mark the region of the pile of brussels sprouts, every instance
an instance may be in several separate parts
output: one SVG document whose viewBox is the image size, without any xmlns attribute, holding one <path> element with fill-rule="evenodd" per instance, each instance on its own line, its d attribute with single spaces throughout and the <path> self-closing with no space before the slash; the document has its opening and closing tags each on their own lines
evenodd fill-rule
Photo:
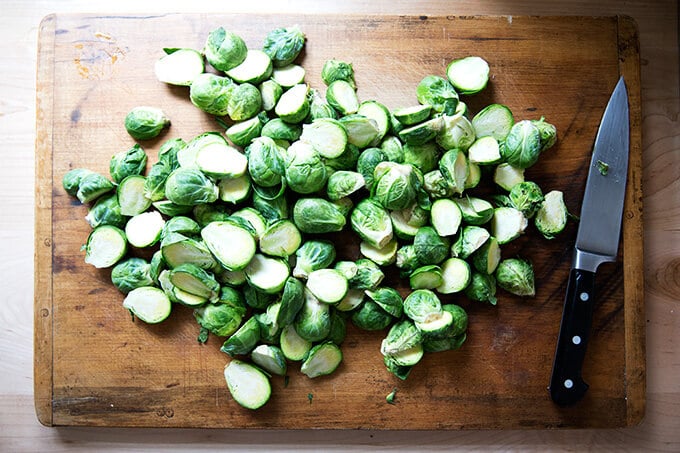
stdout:
<svg viewBox="0 0 680 453">
<path fill-rule="evenodd" d="M 465 342 L 468 318 L 460 300 L 496 304 L 497 287 L 520 296 L 534 296 L 534 277 L 531 263 L 518 257 L 501 259 L 501 247 L 523 234 L 531 221 L 546 238 L 553 238 L 567 223 L 567 211 L 560 191 L 543 192 L 534 182 L 524 180 L 524 171 L 555 143 L 556 128 L 542 119 L 516 121 L 507 106 L 493 103 L 472 116 L 461 96 L 473 95 L 487 86 L 489 65 L 479 56 L 452 60 L 444 76 L 426 75 L 414 90 L 418 102 L 391 110 L 376 100 L 359 100 L 351 63 L 330 59 L 322 67 L 323 92 L 305 83 L 305 68 L 295 63 L 306 39 L 297 26 L 270 31 L 261 49 L 249 49 L 239 36 L 221 27 L 211 32 L 203 49 L 165 49 L 166 54 L 156 62 L 155 71 L 160 82 L 188 87 L 189 100 L 203 112 L 215 116 L 224 131 L 206 132 L 190 139 L 172 138 L 160 145 L 156 162 L 147 168 L 148 156 L 139 144 L 110 158 L 110 177 L 82 168 L 69 171 L 63 178 L 64 190 L 90 206 L 86 219 L 92 229 L 85 246 L 85 261 L 99 268 L 111 268 L 111 281 L 126 296 L 122 305 L 147 324 L 161 322 L 180 304 L 192 309 L 200 329 L 198 339 L 204 343 L 210 334 L 225 338 L 221 350 L 232 358 L 225 368 L 226 384 L 237 403 L 254 410 L 270 399 L 270 375 L 287 375 L 289 364 L 298 362 L 301 372 L 312 378 L 333 372 L 340 365 L 347 324 L 386 335 L 380 347 L 386 369 L 403 380 L 426 353 L 456 349 Z M 155 138 L 171 123 L 161 109 L 143 106 L 132 109 L 125 119 L 125 128 L 137 141 Z M 336 255 L 336 242 L 356 237 L 359 260 Z M 387 285 L 386 271 L 404 278 L 412 290 L 406 294 Z M 475 191 L 483 177 L 491 178 L 497 194 L 487 197 Z M 215 71 L 206 71 L 206 61 Z"/>
</svg>

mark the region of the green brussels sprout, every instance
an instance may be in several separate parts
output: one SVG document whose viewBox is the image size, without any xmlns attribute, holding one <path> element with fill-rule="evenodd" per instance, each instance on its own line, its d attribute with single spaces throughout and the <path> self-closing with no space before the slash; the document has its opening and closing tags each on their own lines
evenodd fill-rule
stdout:
<svg viewBox="0 0 680 453">
<path fill-rule="evenodd" d="M 388 211 L 383 206 L 373 199 L 368 198 L 360 201 L 352 211 L 350 217 L 352 229 L 365 241 L 371 245 L 378 248 L 383 248 L 386 244 L 392 240 L 393 236 L 392 222 Z"/>
<path fill-rule="evenodd" d="M 335 247 L 331 241 L 320 239 L 311 239 L 304 242 L 296 252 L 296 263 L 293 272 L 293 276 L 306 279 L 311 272 L 321 269 L 327 268 L 335 261 L 336 255 L 336 251 Z"/>
<path fill-rule="evenodd" d="M 193 206 L 192 212 L 194 220 L 196 221 L 201 228 L 206 227 L 209 223 L 214 222 L 229 220 L 230 216 L 229 211 L 225 205 L 216 203 L 203 203 Z"/>
<path fill-rule="evenodd" d="M 96 201 L 100 196 L 109 192 L 115 188 L 115 185 L 109 179 L 98 173 L 92 172 L 85 175 L 80 180 L 76 194 L 76 196 L 82 204 Z"/>
<path fill-rule="evenodd" d="M 533 267 L 529 261 L 519 258 L 510 258 L 501 261 L 498 265 L 494 274 L 496 279 L 497 285 L 503 289 L 513 294 L 520 296 L 535 296 L 534 274 Z"/>
<path fill-rule="evenodd" d="M 287 260 L 266 256 L 260 253 L 256 253 L 249 262 L 244 270 L 248 284 L 262 291 L 273 294 L 279 293 L 284 287 L 286 281 L 290 274 L 290 269 Z"/>
<path fill-rule="evenodd" d="M 546 194 L 542 203 L 536 214 L 534 221 L 537 230 L 547 239 L 553 239 L 558 234 L 563 231 L 566 226 L 568 216 L 568 212 L 563 197 L 563 192 L 554 190 Z"/>
<path fill-rule="evenodd" d="M 281 304 L 277 314 L 276 323 L 278 326 L 283 327 L 293 323 L 297 314 L 304 304 L 305 297 L 304 293 L 305 287 L 304 283 L 297 278 L 290 276 L 286 281 L 281 298 Z"/>
<path fill-rule="evenodd" d="M 223 344 L 220 349 L 223 352 L 227 354 L 231 357 L 249 354 L 255 347 L 260 340 L 260 327 L 259 323 L 255 317 L 250 317 L 240 326 L 238 330 L 231 335 Z"/>
<path fill-rule="evenodd" d="M 356 89 L 352 64 L 338 60 L 332 59 L 325 62 L 322 68 L 321 77 L 324 83 L 329 87 L 335 80 L 341 80 L 346 82 L 354 89 Z"/>
<path fill-rule="evenodd" d="M 258 84 L 268 79 L 273 74 L 273 64 L 271 58 L 263 51 L 255 49 L 249 49 L 246 54 L 246 58 L 242 63 L 226 72 L 226 75 L 237 83 L 243 83 Z"/>
<path fill-rule="evenodd" d="M 166 164 L 169 169 L 174 170 L 179 167 L 179 163 L 177 155 L 179 151 L 187 146 L 187 144 L 182 138 L 175 138 L 165 141 L 160 147 L 158 153 L 158 161 Z"/>
<path fill-rule="evenodd" d="M 244 298 L 247 305 L 257 310 L 263 310 L 274 303 L 277 299 L 277 294 L 270 294 L 260 290 L 250 285 L 246 285 L 243 290 Z"/>
<path fill-rule="evenodd" d="M 275 302 L 266 307 L 266 311 L 252 315 L 257 319 L 260 326 L 260 338 L 263 343 L 274 344 L 278 342 L 278 338 L 280 334 L 281 328 L 276 322 L 281 305 L 280 302 Z"/>
<path fill-rule="evenodd" d="M 497 300 L 495 296 L 496 290 L 496 282 L 493 275 L 477 272 L 473 272 L 471 276 L 470 282 L 463 292 L 469 299 L 480 302 L 486 302 L 496 306 Z"/>
<path fill-rule="evenodd" d="M 164 48 L 165 55 L 155 61 L 154 70 L 155 74 L 158 80 L 171 85 L 186 86 L 190 85 L 193 79 L 205 71 L 205 65 L 203 56 L 199 51 L 188 48 Z"/>
<path fill-rule="evenodd" d="M 388 354 L 383 356 L 384 363 L 388 371 L 397 377 L 402 380 L 406 380 L 408 377 L 413 367 L 414 366 L 408 366 L 400 365 L 397 361 L 393 356 Z"/>
<path fill-rule="evenodd" d="M 284 376 L 287 370 L 287 365 L 286 358 L 281 349 L 277 346 L 269 344 L 261 344 L 254 348 L 251 353 L 251 361 L 265 371 L 273 375 Z"/>
<path fill-rule="evenodd" d="M 161 200 L 165 198 L 165 183 L 172 170 L 165 162 L 159 161 L 152 165 L 148 173 L 144 182 L 144 190 L 143 192 L 145 197 L 153 202 Z"/>
<path fill-rule="evenodd" d="M 264 187 L 272 187 L 281 184 L 282 178 L 285 172 L 285 166 L 281 150 L 271 137 L 259 137 L 253 141 L 245 150 L 245 154 L 248 159 L 248 171 L 253 182 L 258 185 Z"/>
<path fill-rule="evenodd" d="M 304 304 L 298 313 L 295 319 L 294 324 L 295 329 L 299 336 L 308 341 L 313 342 L 324 340 L 330 334 L 331 324 L 330 305 L 320 302 L 309 290 L 305 290 L 305 297 Z"/>
<path fill-rule="evenodd" d="M 339 311 L 334 308 L 331 312 L 331 326 L 330 331 L 326 339 L 336 345 L 341 345 L 344 341 L 346 337 L 347 329 L 346 317 Z"/>
<path fill-rule="evenodd" d="M 396 289 L 389 287 L 379 287 L 373 290 L 366 290 L 366 295 L 388 313 L 396 318 L 400 318 L 403 311 L 403 300 L 400 294 Z"/>
<path fill-rule="evenodd" d="M 365 181 L 363 176 L 359 172 L 339 170 L 333 173 L 328 179 L 326 190 L 329 200 L 335 201 L 348 196 L 356 192 L 365 186 Z"/>
<path fill-rule="evenodd" d="M 451 313 L 453 320 L 452 326 L 448 331 L 446 336 L 449 338 L 458 338 L 467 331 L 468 323 L 468 315 L 465 309 L 459 305 L 451 303 L 442 305 L 442 310 Z"/>
<path fill-rule="evenodd" d="M 305 36 L 298 26 L 277 28 L 269 32 L 265 38 L 263 48 L 264 52 L 270 57 L 274 65 L 278 67 L 282 67 L 291 64 L 297 58 L 305 44 Z"/>
<path fill-rule="evenodd" d="M 312 347 L 301 365 L 300 370 L 302 373 L 311 378 L 330 374 L 335 371 L 341 362 L 343 357 L 340 349 L 336 344 L 331 341 L 326 341 Z"/>
<path fill-rule="evenodd" d="M 231 142 L 237 146 L 244 147 L 248 146 L 254 139 L 260 136 L 264 125 L 268 120 L 267 116 L 265 112 L 261 112 L 257 115 L 247 120 L 237 122 L 225 130 L 225 134 Z"/>
<path fill-rule="evenodd" d="M 390 329 L 386 337 L 382 340 L 380 350 L 383 355 L 393 355 L 398 353 L 415 347 L 421 343 L 423 339 L 421 333 L 416 327 L 413 321 L 409 319 L 404 319 L 395 323 Z"/>
<path fill-rule="evenodd" d="M 173 233 L 178 233 L 189 236 L 200 234 L 201 228 L 198 222 L 191 218 L 186 216 L 176 216 L 168 219 L 165 224 L 160 237 L 164 238 Z"/>
<path fill-rule="evenodd" d="M 171 269 L 185 263 L 193 263 L 207 270 L 215 268 L 218 264 L 210 250 L 203 241 L 190 238 L 180 233 L 170 233 L 161 240 L 160 248 L 164 260 Z"/>
<path fill-rule="evenodd" d="M 429 142 L 435 139 L 442 129 L 444 124 L 442 116 L 436 116 L 428 120 L 401 130 L 398 133 L 399 138 L 405 143 L 413 145 L 421 145 Z"/>
<path fill-rule="evenodd" d="M 525 169 L 535 164 L 539 157 L 541 150 L 541 134 L 538 128 L 529 120 L 523 120 L 514 124 L 500 149 L 503 160 L 513 166 L 521 169 Z"/>
<path fill-rule="evenodd" d="M 293 208 L 293 221 L 300 231 L 304 233 L 325 233 L 341 231 L 344 227 L 346 223 L 346 218 L 342 211 L 334 204 L 322 198 L 300 198 L 295 204 Z"/>
<path fill-rule="evenodd" d="M 440 315 L 442 311 L 442 305 L 440 299 L 432 290 L 426 289 L 418 289 L 409 294 L 404 300 L 403 305 L 404 314 L 410 319 L 417 323 L 424 323 L 436 316 Z"/>
<path fill-rule="evenodd" d="M 255 210 L 261 214 L 267 223 L 272 223 L 279 220 L 286 219 L 289 217 L 289 211 L 288 202 L 284 196 L 274 197 L 276 198 L 263 197 L 259 191 L 255 191 L 252 196 L 252 203 Z"/>
<path fill-rule="evenodd" d="M 476 56 L 468 56 L 463 58 L 455 59 L 448 64 L 446 72 L 448 79 L 451 83 L 461 94 L 468 95 L 476 94 L 485 88 L 489 79 L 489 65 L 483 58 Z"/>
<path fill-rule="evenodd" d="M 136 288 L 147 286 L 153 286 L 154 282 L 150 273 L 151 266 L 147 261 L 141 258 L 132 257 L 118 263 L 112 268 L 111 275 L 112 282 L 117 289 L 123 293 L 126 294 Z"/>
<path fill-rule="evenodd" d="M 348 115 L 357 113 L 359 106 L 359 102 L 354 85 L 344 80 L 334 80 L 328 87 L 326 91 L 326 99 L 330 106 L 332 107 L 342 115 Z"/>
<path fill-rule="evenodd" d="M 337 111 L 329 104 L 325 97 L 321 96 L 318 90 L 311 88 L 308 93 L 308 97 L 310 105 L 309 118 L 312 122 L 317 119 L 326 118 L 337 119 L 338 115 Z"/>
<path fill-rule="evenodd" d="M 308 98 L 309 85 L 302 83 L 293 86 L 283 93 L 276 105 L 274 111 L 277 116 L 288 123 L 300 123 L 310 114 L 310 102 Z"/>
<path fill-rule="evenodd" d="M 160 273 L 166 269 L 166 264 L 163 258 L 161 250 L 156 250 L 152 256 L 149 263 L 149 274 L 152 280 L 154 285 L 159 286 L 159 279 Z"/>
<path fill-rule="evenodd" d="M 413 167 L 408 164 L 399 164 L 387 161 L 379 163 L 374 170 L 374 183 L 371 189 L 371 196 L 382 205 L 385 209 L 392 210 L 399 210 L 404 209 L 412 205 L 416 198 L 417 189 L 421 186 Z"/>
<path fill-rule="evenodd" d="M 388 136 L 384 137 L 380 144 L 380 148 L 383 152 L 389 161 L 399 163 L 404 163 L 404 151 L 402 142 L 397 137 L 393 135 Z"/>
<path fill-rule="evenodd" d="M 473 225 L 465 225 L 461 231 L 458 237 L 451 247 L 451 256 L 466 259 L 485 244 L 490 237 L 490 233 L 485 228 Z"/>
<path fill-rule="evenodd" d="M 439 169 L 445 179 L 446 179 L 453 189 L 454 193 L 461 194 L 464 190 L 466 181 L 469 174 L 469 167 L 465 153 L 461 150 L 455 149 L 451 149 L 443 154 L 439 162 Z"/>
<path fill-rule="evenodd" d="M 88 175 L 93 173 L 91 170 L 83 168 L 77 168 L 69 171 L 63 176 L 62 181 L 62 185 L 64 189 L 68 194 L 72 196 L 76 196 L 81 182 L 84 177 Z"/>
<path fill-rule="evenodd" d="M 110 174 L 114 182 L 119 183 L 128 176 L 133 175 L 141 175 L 145 171 L 147 160 L 147 156 L 144 150 L 139 144 L 135 144 L 133 147 L 126 151 L 122 151 L 112 156 L 110 163 Z"/>
<path fill-rule="evenodd" d="M 249 83 L 243 83 L 234 88 L 229 97 L 227 104 L 227 113 L 230 118 L 235 121 L 241 121 L 246 120 L 255 116 L 262 110 L 262 98 L 259 90 L 253 85 Z"/>
<path fill-rule="evenodd" d="M 194 309 L 193 313 L 196 320 L 200 327 L 219 337 L 224 337 L 229 336 L 236 332 L 241 324 L 243 318 L 243 314 L 239 309 L 227 304 L 219 303 L 209 303 Z"/>
<path fill-rule="evenodd" d="M 264 111 L 269 112 L 273 110 L 278 102 L 283 93 L 283 89 L 281 85 L 272 79 L 263 81 L 258 87 L 262 98 L 262 107 Z"/>
<path fill-rule="evenodd" d="M 444 282 L 444 280 L 441 267 L 437 265 L 426 265 L 415 268 L 409 275 L 409 281 L 411 289 L 434 289 L 440 287 Z"/>
<path fill-rule="evenodd" d="M 449 255 L 450 240 L 440 236 L 432 226 L 426 226 L 418 229 L 414 239 L 415 252 L 419 262 L 423 265 L 433 264 L 434 265 L 439 264 L 445 260 Z"/>
<path fill-rule="evenodd" d="M 539 209 L 543 202 L 544 196 L 541 189 L 536 183 L 529 181 L 523 181 L 513 186 L 509 193 L 510 205 L 524 214 L 525 218 L 529 219 L 533 217 Z"/>
<path fill-rule="evenodd" d="M 440 158 L 440 150 L 436 143 L 432 142 L 428 142 L 420 145 L 405 143 L 403 146 L 403 163 L 412 165 L 419 169 L 424 174 L 436 169 L 437 169 Z"/>
<path fill-rule="evenodd" d="M 477 138 L 488 136 L 495 138 L 499 143 L 504 142 L 514 123 L 514 118 L 512 112 L 507 106 L 500 104 L 490 104 L 475 115 L 471 121 Z"/>
<path fill-rule="evenodd" d="M 416 249 L 416 247 L 412 244 L 407 244 L 398 248 L 396 256 L 396 266 L 403 271 L 408 274 L 412 271 L 421 266 Z"/>
<path fill-rule="evenodd" d="M 188 169 L 180 167 L 169 175 L 166 181 L 165 188 L 165 194 L 167 199 L 178 205 L 193 206 L 204 203 L 211 203 L 217 200 L 219 192 L 218 188 L 205 174 L 198 170 L 194 169 Z"/>
<path fill-rule="evenodd" d="M 325 165 L 319 153 L 310 145 L 301 141 L 297 141 L 289 147 L 286 162 L 285 176 L 288 187 L 295 192 L 302 194 L 308 194 L 316 192 L 324 188 L 328 177 L 328 173 Z"/>
<path fill-rule="evenodd" d="M 134 108 L 126 115 L 124 123 L 126 129 L 130 136 L 138 140 L 148 140 L 157 137 L 165 127 L 170 126 L 170 121 L 161 109 L 154 107 L 140 106 Z"/>
<path fill-rule="evenodd" d="M 364 154 L 355 145 L 348 144 L 343 152 L 337 157 L 329 159 L 325 159 L 326 166 L 330 172 L 335 171 L 356 171 L 358 166 L 358 161 L 361 154 Z M 365 176 L 364 178 L 364 187 L 365 185 Z"/>
<path fill-rule="evenodd" d="M 459 96 L 449 81 L 442 77 L 433 75 L 428 75 L 422 79 L 416 88 L 416 95 L 419 102 L 424 105 L 430 105 L 435 112 L 442 113 L 449 115 L 454 115 L 459 101 Z"/>
<path fill-rule="evenodd" d="M 176 287 L 191 294 L 198 296 L 210 301 L 215 302 L 218 298 L 220 286 L 212 273 L 193 263 L 184 263 L 173 268 L 170 273 L 169 278 L 171 283 Z"/>
<path fill-rule="evenodd" d="M 357 172 L 361 173 L 364 178 L 366 187 L 369 191 L 371 190 L 374 182 L 374 172 L 377 165 L 381 162 L 387 161 L 387 155 L 379 148 L 368 148 L 359 155 L 357 160 L 356 167 Z"/>
<path fill-rule="evenodd" d="M 355 265 L 357 266 L 357 271 L 354 277 L 349 279 L 349 284 L 350 288 L 364 290 L 374 290 L 378 287 L 385 277 L 385 275 L 381 268 L 374 262 L 369 259 L 361 258 L 355 261 Z"/>
<path fill-rule="evenodd" d="M 347 141 L 351 144 L 361 149 L 363 149 L 375 143 L 380 137 L 380 131 L 377 122 L 373 119 L 357 113 L 342 116 L 338 121 L 342 126 L 346 132 Z"/>
<path fill-rule="evenodd" d="M 423 188 L 432 198 L 438 199 L 451 197 L 454 193 L 454 188 L 449 183 L 440 170 L 436 169 L 425 174 Z"/>
<path fill-rule="evenodd" d="M 306 287 L 321 302 L 333 305 L 339 303 L 345 296 L 348 290 L 348 281 L 341 272 L 332 268 L 313 270 L 312 272 L 308 273 Z"/>
<path fill-rule="evenodd" d="M 99 198 L 88 212 L 85 218 L 91 228 L 95 228 L 101 225 L 111 225 L 120 228 L 124 228 L 127 221 L 127 217 L 122 215 L 120 206 L 118 202 L 118 197 L 114 194 L 110 194 Z"/>
<path fill-rule="evenodd" d="M 203 51 L 207 60 L 215 69 L 225 72 L 241 64 L 245 59 L 247 55 L 247 46 L 241 37 L 221 27 L 209 32 Z"/>
<path fill-rule="evenodd" d="M 189 95 L 192 104 L 201 110 L 209 114 L 220 116 L 224 116 L 228 114 L 228 104 L 233 92 L 236 90 L 237 86 L 230 78 L 220 76 L 210 73 L 203 73 L 198 76 L 191 82 Z"/>
<path fill-rule="evenodd" d="M 465 151 L 475 142 L 476 137 L 474 128 L 471 122 L 462 114 L 451 115 L 453 116 L 445 115 L 443 118 L 443 124 L 442 128 L 437 135 L 436 140 L 437 144 L 446 150 L 456 148 Z"/>
<path fill-rule="evenodd" d="M 552 147 L 555 143 L 557 139 L 557 132 L 555 126 L 545 121 L 546 120 L 542 117 L 538 120 L 532 120 L 532 124 L 539 130 L 541 146 L 541 152 L 542 152 Z"/>
<path fill-rule="evenodd" d="M 373 331 L 386 329 L 395 319 L 375 302 L 367 298 L 351 315 L 351 321 L 358 328 L 369 331 Z"/>
<path fill-rule="evenodd" d="M 302 133 L 302 126 L 298 124 L 288 123 L 278 118 L 274 118 L 267 122 L 263 127 L 261 133 L 262 137 L 268 137 L 274 140 L 285 140 L 291 142 L 297 141 L 300 137 Z"/>
</svg>

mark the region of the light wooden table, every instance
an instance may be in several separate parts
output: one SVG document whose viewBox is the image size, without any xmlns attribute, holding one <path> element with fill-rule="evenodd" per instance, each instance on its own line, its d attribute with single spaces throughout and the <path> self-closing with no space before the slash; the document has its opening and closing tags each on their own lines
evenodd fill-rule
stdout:
<svg viewBox="0 0 680 453">
<path fill-rule="evenodd" d="M 314 1 L 213 2 L 200 0 L 185 2 L 169 0 L 159 4 L 126 0 L 98 4 L 82 0 L 54 1 L 4 0 L 0 6 L 0 135 L 2 142 L 0 169 L 0 239 L 2 246 L 0 264 L 0 357 L 4 366 L 0 378 L 0 451 L 65 451 L 238 450 L 242 451 L 367 450 L 409 451 L 423 448 L 452 451 L 493 450 L 547 451 L 566 450 L 680 451 L 680 260 L 680 131 L 678 115 L 680 111 L 678 44 L 678 6 L 675 0 L 622 2 L 616 0 L 551 2 L 545 1 L 394 1 L 349 1 L 324 4 Z M 39 21 L 47 13 L 86 12 L 134 13 L 172 12 L 355 12 L 398 14 L 608 15 L 629 14 L 639 24 L 642 86 L 644 193 L 644 234 L 647 335 L 647 412 L 640 426 L 616 430 L 413 432 L 325 431 L 147 430 L 45 428 L 37 422 L 33 407 L 33 235 L 36 41 Z"/>
</svg>

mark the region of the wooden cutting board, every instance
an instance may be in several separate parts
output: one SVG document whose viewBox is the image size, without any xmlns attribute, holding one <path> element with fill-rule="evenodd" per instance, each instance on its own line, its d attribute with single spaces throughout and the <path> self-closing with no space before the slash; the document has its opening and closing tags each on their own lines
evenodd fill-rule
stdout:
<svg viewBox="0 0 680 453">
<path fill-rule="evenodd" d="M 40 26 L 37 89 L 35 305 L 35 400 L 38 419 L 45 425 L 326 429 L 407 429 L 621 427 L 639 423 L 645 411 L 645 380 L 639 56 L 636 24 L 628 17 L 461 17 L 169 14 L 157 16 L 56 15 L 47 17 Z M 154 327 L 134 320 L 121 304 L 124 297 L 110 284 L 110 272 L 85 265 L 81 248 L 90 230 L 84 219 L 88 209 L 62 191 L 61 178 L 70 168 L 85 167 L 107 174 L 109 156 L 134 144 L 123 128 L 123 117 L 135 105 L 161 106 L 174 122 L 165 135 L 144 145 L 153 163 L 161 142 L 173 137 L 189 138 L 220 126 L 189 103 L 187 89 L 167 86 L 155 80 L 153 65 L 165 46 L 201 48 L 209 31 L 221 25 L 241 35 L 251 47 L 260 47 L 266 33 L 276 27 L 298 24 L 309 38 L 301 60 L 311 86 L 324 89 L 319 75 L 323 62 L 333 57 L 354 63 L 360 99 L 378 99 L 391 108 L 415 104 L 415 85 L 427 74 L 443 75 L 450 59 L 472 54 L 484 57 L 491 65 L 491 83 L 483 93 L 465 99 L 473 113 L 493 101 L 508 105 L 518 120 L 544 117 L 558 128 L 558 144 L 525 174 L 546 190 L 562 190 L 571 213 L 579 213 L 591 149 L 604 107 L 620 74 L 626 76 L 631 108 L 631 153 L 621 249 L 617 263 L 603 265 L 597 276 L 597 306 L 583 375 L 591 387 L 583 400 L 571 408 L 558 408 L 551 402 L 547 390 L 576 228 L 574 220 L 560 237 L 548 242 L 533 229 L 503 251 L 504 258 L 519 255 L 533 260 L 538 294 L 533 298 L 519 298 L 500 292 L 498 306 L 471 303 L 461 296 L 445 296 L 444 301 L 462 304 L 471 316 L 467 341 L 461 350 L 426 355 L 404 383 L 390 375 L 383 366 L 379 345 L 386 332 L 369 333 L 350 328 L 342 347 L 345 359 L 335 375 L 311 380 L 291 364 L 288 382 L 273 377 L 273 398 L 259 411 L 241 409 L 229 396 L 222 373 L 228 357 L 219 351 L 222 340 L 213 336 L 205 346 L 196 342 L 198 328 L 189 309 L 177 306 L 168 321 Z M 338 255 L 356 259 L 357 252 L 353 243 L 340 243 Z M 385 396 L 397 388 L 396 405 L 387 404 Z"/>
</svg>

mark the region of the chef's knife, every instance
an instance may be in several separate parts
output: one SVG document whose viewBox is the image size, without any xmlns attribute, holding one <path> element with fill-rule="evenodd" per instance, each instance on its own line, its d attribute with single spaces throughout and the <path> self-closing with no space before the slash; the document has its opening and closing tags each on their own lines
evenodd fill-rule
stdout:
<svg viewBox="0 0 680 453">
<path fill-rule="evenodd" d="M 570 405 L 581 399 L 589 387 L 582 377 L 582 367 L 590 334 L 594 303 L 595 272 L 601 263 L 615 261 L 617 257 L 627 175 L 629 148 L 629 119 L 628 98 L 624 80 L 621 76 L 605 109 L 595 141 L 586 184 L 573 256 L 573 261 L 569 277 L 549 389 L 552 400 L 559 405 Z"/>
</svg>

